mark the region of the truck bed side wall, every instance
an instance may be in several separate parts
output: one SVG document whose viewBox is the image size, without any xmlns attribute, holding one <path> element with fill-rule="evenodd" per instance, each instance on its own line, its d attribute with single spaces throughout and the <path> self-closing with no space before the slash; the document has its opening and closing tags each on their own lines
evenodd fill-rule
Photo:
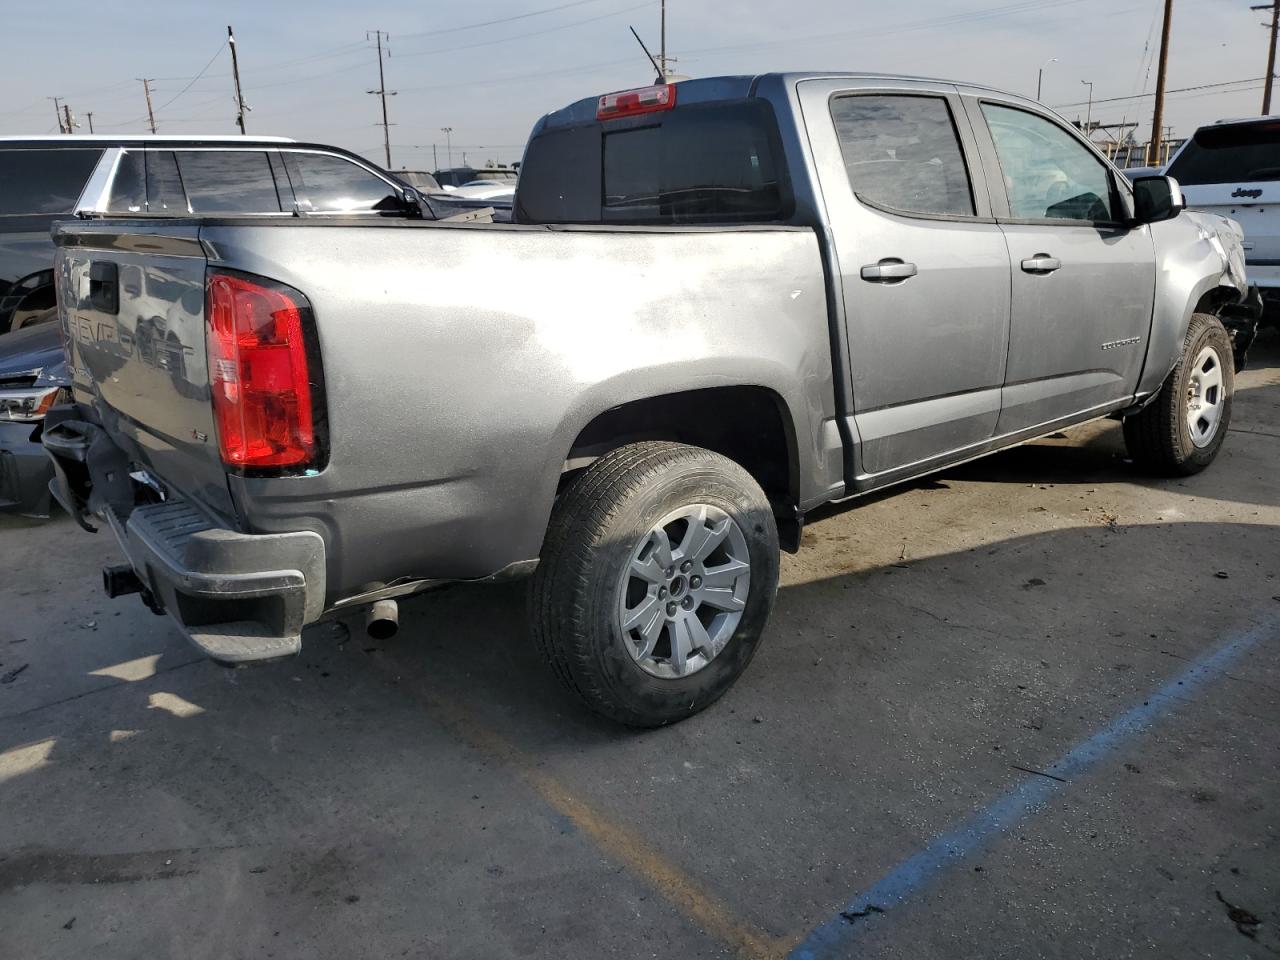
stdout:
<svg viewBox="0 0 1280 960">
<path fill-rule="evenodd" d="M 767 387 L 783 401 L 796 441 L 800 499 L 817 501 L 840 482 L 824 279 L 814 233 L 802 229 L 719 231 L 314 226 L 297 229 L 209 225 L 201 231 L 211 262 L 276 278 L 306 293 L 316 313 L 328 401 L 331 461 L 319 475 L 284 479 L 231 479 L 231 491 L 239 512 L 255 532 L 314 529 L 326 539 L 330 598 L 347 595 L 368 582 L 407 577 L 483 577 L 538 554 L 565 458 L 580 430 L 603 411 L 631 401 L 670 393 L 737 385 Z"/>
</svg>

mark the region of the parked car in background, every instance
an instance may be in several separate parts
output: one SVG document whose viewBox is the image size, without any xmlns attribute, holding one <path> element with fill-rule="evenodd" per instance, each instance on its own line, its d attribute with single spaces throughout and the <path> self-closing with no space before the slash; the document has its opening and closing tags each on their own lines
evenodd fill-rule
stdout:
<svg viewBox="0 0 1280 960">
<path fill-rule="evenodd" d="M 1176 184 L 1162 176 L 1129 183 L 1081 134 L 1035 102 L 984 87 L 878 75 L 771 74 L 703 79 L 591 97 L 542 118 L 527 145 L 517 197 L 517 228 L 494 225 L 300 223 L 284 218 L 59 223 L 58 299 L 69 346 L 75 401 L 52 410 L 43 440 L 57 466 L 59 498 L 82 523 L 110 526 L 129 561 L 104 572 L 109 594 L 139 593 L 215 660 L 236 664 L 296 653 L 306 623 L 367 606 L 370 631 L 394 632 L 397 598 L 449 580 L 493 580 L 534 572 L 531 609 L 534 637 L 557 677 L 591 709 L 630 725 L 670 724 L 708 706 L 732 685 L 755 655 L 778 588 L 779 548 L 797 549 L 806 512 L 1096 418 L 1118 416 L 1135 464 L 1158 475 L 1187 476 L 1211 464 L 1227 436 L 1238 356 L 1222 319 L 1253 325 L 1238 226 L 1222 217 L 1184 213 Z M 138 294 L 123 282 L 132 269 L 157 279 L 180 368 L 138 348 Z"/>
<path fill-rule="evenodd" d="M 0 337 L 0 511 L 12 511 L 26 516 L 48 518 L 51 506 L 49 482 L 53 475 L 52 465 L 41 443 L 43 423 L 47 411 L 61 397 L 70 395 L 65 389 L 69 383 L 59 326 L 55 323 L 38 323 Z"/>
<path fill-rule="evenodd" d="M 1262 293 L 1268 323 L 1280 322 L 1280 147 L 1280 120 L 1271 116 L 1239 120 L 1226 120 L 1198 129 L 1171 160 L 1166 173 L 1178 181 L 1190 209 L 1227 216 L 1239 222 L 1244 232 L 1244 246 L 1250 283 L 1256 285 Z"/>
<path fill-rule="evenodd" d="M 1122 172 L 1131 183 L 1138 178 L 1162 175 L 1164 171 L 1161 167 L 1155 166 L 1140 166 L 1134 167 L 1122 168 Z"/>
<path fill-rule="evenodd" d="M 432 174 L 425 171 L 400 170 L 393 173 L 397 178 L 425 194 L 441 192 L 441 186 Z"/>
<path fill-rule="evenodd" d="M 305 216 L 336 214 L 412 218 L 447 216 L 454 211 L 438 211 L 423 203 L 418 192 L 359 156 L 339 148 L 272 137 L 76 136 L 0 138 L 0 333 L 54 317 L 52 274 L 53 245 L 48 232 L 54 220 L 78 212 L 112 215 L 200 215 L 287 214 Z"/>
<path fill-rule="evenodd" d="M 437 170 L 433 175 L 443 190 L 449 191 L 480 179 L 510 183 L 514 185 L 518 180 L 518 171 L 513 167 L 489 167 L 475 168 L 465 166 Z"/>
</svg>

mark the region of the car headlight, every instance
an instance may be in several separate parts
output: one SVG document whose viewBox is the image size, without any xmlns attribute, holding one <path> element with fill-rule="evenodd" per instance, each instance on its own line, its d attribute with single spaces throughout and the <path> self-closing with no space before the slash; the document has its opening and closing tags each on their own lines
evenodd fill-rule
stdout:
<svg viewBox="0 0 1280 960">
<path fill-rule="evenodd" d="M 63 388 L 59 386 L 45 386 L 15 389 L 0 389 L 0 422 L 19 422 L 30 423 L 42 420 L 50 408 L 56 403 Z"/>
</svg>

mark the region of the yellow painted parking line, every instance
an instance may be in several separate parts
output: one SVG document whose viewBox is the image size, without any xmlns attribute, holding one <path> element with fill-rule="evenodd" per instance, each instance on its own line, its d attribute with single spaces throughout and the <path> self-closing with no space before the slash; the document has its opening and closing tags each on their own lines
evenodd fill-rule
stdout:
<svg viewBox="0 0 1280 960">
<path fill-rule="evenodd" d="M 768 960 L 785 956 L 798 938 L 773 938 L 735 915 L 731 909 L 667 859 L 635 831 L 604 816 L 554 776 L 539 768 L 534 758 L 488 727 L 458 703 L 444 700 L 435 692 L 418 694 L 432 716 L 460 740 L 515 771 L 547 804 L 585 834 L 607 855 L 639 875 L 686 918 L 733 950 L 742 960 Z"/>
</svg>

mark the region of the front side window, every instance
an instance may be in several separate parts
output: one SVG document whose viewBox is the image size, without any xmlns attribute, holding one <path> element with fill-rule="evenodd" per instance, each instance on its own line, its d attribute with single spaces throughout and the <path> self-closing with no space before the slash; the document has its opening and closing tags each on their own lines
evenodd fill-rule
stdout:
<svg viewBox="0 0 1280 960">
<path fill-rule="evenodd" d="M 1015 219 L 1063 219 L 1096 222 L 1112 221 L 1111 180 L 1106 166 L 1074 137 L 1047 119 L 1018 109 L 983 102 L 982 110 L 993 138 L 1009 201 L 1011 217 Z"/>
<path fill-rule="evenodd" d="M 71 213 L 103 151 L 99 149 L 0 149 L 0 215 L 51 215 Z"/>
<path fill-rule="evenodd" d="M 939 97 L 903 95 L 857 95 L 838 97 L 832 101 L 831 112 L 850 184 L 859 199 L 898 211 L 928 215 L 974 216 L 976 209 L 957 132 L 946 101 Z"/>
<path fill-rule="evenodd" d="M 330 213 L 391 212 L 400 210 L 402 206 L 394 188 L 386 181 L 354 163 L 336 156 L 310 153 L 285 152 L 289 173 L 299 204 L 305 211 Z"/>
<path fill-rule="evenodd" d="M 249 151 L 179 151 L 176 157 L 192 212 L 198 214 L 213 213 L 246 214 L 282 212 L 282 208 L 268 156 L 265 152 Z"/>
</svg>

